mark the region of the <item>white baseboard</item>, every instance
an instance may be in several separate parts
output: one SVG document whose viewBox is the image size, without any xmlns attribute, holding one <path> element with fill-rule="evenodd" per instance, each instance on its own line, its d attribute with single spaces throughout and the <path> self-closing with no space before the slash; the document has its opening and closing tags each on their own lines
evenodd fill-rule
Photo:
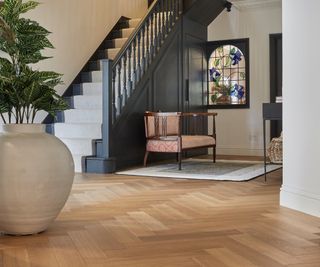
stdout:
<svg viewBox="0 0 320 267">
<path fill-rule="evenodd" d="M 315 193 L 306 192 L 302 190 L 288 186 L 282 185 L 280 195 L 280 205 L 289 208 L 296 210 L 315 216 L 320 217 L 320 195 L 314 194 Z"/>
<path fill-rule="evenodd" d="M 234 155 L 253 156 L 263 156 L 263 149 L 257 149 L 239 148 L 221 148 L 217 147 L 217 154 L 220 155 Z M 212 154 L 212 149 L 209 149 L 209 154 Z"/>
</svg>

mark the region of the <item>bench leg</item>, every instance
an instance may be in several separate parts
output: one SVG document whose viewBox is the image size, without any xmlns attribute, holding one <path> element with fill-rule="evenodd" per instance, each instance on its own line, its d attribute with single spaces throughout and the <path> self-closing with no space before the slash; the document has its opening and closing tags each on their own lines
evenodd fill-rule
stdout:
<svg viewBox="0 0 320 267">
<path fill-rule="evenodd" d="M 182 152 L 181 152 L 179 153 L 178 154 L 178 160 L 179 170 L 181 170 L 181 162 Z"/>
<path fill-rule="evenodd" d="M 213 149 L 213 163 L 217 162 L 216 161 L 216 146 L 214 146 Z"/>
<path fill-rule="evenodd" d="M 147 165 L 147 160 L 149 153 L 149 151 L 147 151 L 145 152 L 144 161 L 144 167 L 148 166 Z"/>
</svg>

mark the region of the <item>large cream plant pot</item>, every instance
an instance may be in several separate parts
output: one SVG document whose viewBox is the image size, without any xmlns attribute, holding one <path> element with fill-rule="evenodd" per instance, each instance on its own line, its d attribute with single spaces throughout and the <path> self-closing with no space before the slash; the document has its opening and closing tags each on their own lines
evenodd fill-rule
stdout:
<svg viewBox="0 0 320 267">
<path fill-rule="evenodd" d="M 0 133 L 0 232 L 18 235 L 23 235 L 37 233 L 44 231 L 57 216 L 63 207 L 70 193 L 74 176 L 74 164 L 70 151 L 60 140 L 53 136 L 45 133 L 45 126 L 40 124 L 9 124 L 3 126 L 3 133 Z"/>
</svg>

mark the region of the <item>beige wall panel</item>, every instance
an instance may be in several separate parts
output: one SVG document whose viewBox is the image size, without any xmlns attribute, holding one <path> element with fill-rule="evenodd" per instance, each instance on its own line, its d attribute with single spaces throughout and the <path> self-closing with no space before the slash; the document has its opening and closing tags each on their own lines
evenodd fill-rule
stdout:
<svg viewBox="0 0 320 267">
<path fill-rule="evenodd" d="M 234 7 L 230 13 L 225 11 L 212 23 L 208 27 L 208 41 L 229 39 L 246 38 L 250 38 L 250 109 L 242 109 L 214 110 L 219 113 L 217 120 L 217 136 L 218 140 L 217 147 L 218 154 L 258 155 L 263 155 L 262 120 L 262 102 L 269 102 L 269 34 L 282 32 L 281 13 L 281 6 L 277 5 L 273 6 L 256 6 L 253 8 L 245 8 L 239 9 Z"/>
</svg>

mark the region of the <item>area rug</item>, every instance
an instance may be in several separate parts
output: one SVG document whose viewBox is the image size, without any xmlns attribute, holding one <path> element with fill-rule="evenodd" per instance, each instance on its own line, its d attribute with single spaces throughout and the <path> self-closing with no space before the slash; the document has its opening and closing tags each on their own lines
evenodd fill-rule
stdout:
<svg viewBox="0 0 320 267">
<path fill-rule="evenodd" d="M 212 160 L 200 159 L 187 159 L 182 162 L 182 170 L 179 172 L 177 163 L 171 163 L 155 165 L 148 167 L 138 168 L 117 172 L 117 174 L 126 175 L 161 177 L 171 178 L 190 179 L 220 180 L 229 181 L 246 181 L 255 178 L 264 174 L 264 167 L 263 162 L 251 161 L 220 160 L 213 164 Z M 267 165 L 267 173 L 281 168 L 281 165 Z"/>
</svg>

